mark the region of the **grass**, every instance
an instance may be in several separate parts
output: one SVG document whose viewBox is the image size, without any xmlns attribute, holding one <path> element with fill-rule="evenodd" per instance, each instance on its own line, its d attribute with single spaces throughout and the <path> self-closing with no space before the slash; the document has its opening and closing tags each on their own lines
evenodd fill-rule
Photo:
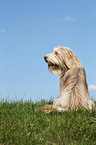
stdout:
<svg viewBox="0 0 96 145">
<path fill-rule="evenodd" d="M 0 126 L 0 145 L 40 145 L 38 144 L 45 145 L 92 145 L 96 144 L 96 111 L 84 111 L 84 110 L 69 112 L 52 112 L 48 114 L 39 111 L 35 111 L 37 108 L 46 103 L 51 105 L 52 101 L 47 102 L 43 100 L 42 101 L 37 103 L 33 103 L 32 101 L 25 102 L 21 101 L 7 103 L 9 102 L 7 100 L 6 102 L 2 101 L 0 103 L 0 119 L 1 117 Z M 95 103 L 96 105 L 96 100 Z"/>
</svg>

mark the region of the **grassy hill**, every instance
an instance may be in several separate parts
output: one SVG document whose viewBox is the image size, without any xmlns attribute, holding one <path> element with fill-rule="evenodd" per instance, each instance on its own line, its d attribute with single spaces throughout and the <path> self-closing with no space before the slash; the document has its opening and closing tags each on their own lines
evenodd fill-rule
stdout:
<svg viewBox="0 0 96 145">
<path fill-rule="evenodd" d="M 0 104 L 0 132 L 0 144 L 3 145 L 16 145 L 40 145 L 38 144 L 45 145 L 58 145 L 56 144 L 65 145 L 92 145 L 96 144 L 96 111 L 84 111 L 84 110 L 69 112 L 52 112 L 48 114 L 38 111 L 34 111 L 38 108 L 46 103 L 51 105 L 52 101 L 47 102 L 43 100 L 41 102 L 35 103 L 31 101 L 26 102 L 20 101 L 10 103 L 1 101 Z M 96 105 L 96 100 L 95 103 Z"/>
</svg>

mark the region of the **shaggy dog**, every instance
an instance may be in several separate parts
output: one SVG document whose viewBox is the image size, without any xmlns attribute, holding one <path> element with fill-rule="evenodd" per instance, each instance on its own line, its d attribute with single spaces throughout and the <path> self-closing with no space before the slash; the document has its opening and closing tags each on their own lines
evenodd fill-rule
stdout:
<svg viewBox="0 0 96 145">
<path fill-rule="evenodd" d="M 48 63 L 48 67 L 50 71 L 54 74 L 59 74 L 60 76 L 60 89 L 58 98 L 53 102 L 53 105 L 46 105 L 41 107 L 40 110 L 45 111 L 51 111 L 54 109 L 59 110 L 57 111 L 62 111 L 69 110 L 69 108 L 72 110 L 76 109 L 77 110 L 83 107 L 83 108 L 91 110 L 95 108 L 95 104 L 94 103 L 89 97 L 88 88 L 86 80 L 86 76 L 85 71 L 81 63 L 77 57 L 71 49 L 64 47 L 59 46 L 59 47 L 53 49 L 52 53 L 49 54 L 44 57 L 45 61 Z"/>
</svg>

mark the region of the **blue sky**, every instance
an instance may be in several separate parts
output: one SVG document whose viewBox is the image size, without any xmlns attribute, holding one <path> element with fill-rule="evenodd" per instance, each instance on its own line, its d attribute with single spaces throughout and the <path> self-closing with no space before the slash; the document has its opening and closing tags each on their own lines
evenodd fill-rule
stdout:
<svg viewBox="0 0 96 145">
<path fill-rule="evenodd" d="M 50 99 L 51 95 L 54 99 L 58 96 L 59 86 L 59 76 L 55 76 L 51 74 L 48 70 L 47 64 L 44 61 L 44 55 L 51 52 L 54 46 L 62 45 L 71 48 L 75 53 L 78 57 L 82 63 L 86 71 L 90 94 L 95 96 L 96 92 L 96 0 L 82 0 L 79 1 L 75 0 L 47 0 L 49 1 L 41 0 L 15 0 L 17 1 L 9 0 L 0 1 L 0 98 L 4 98 L 4 99 L 8 98 L 13 100 L 17 99 L 22 99 L 27 100 L 31 98 L 34 101 L 42 99 Z"/>
</svg>

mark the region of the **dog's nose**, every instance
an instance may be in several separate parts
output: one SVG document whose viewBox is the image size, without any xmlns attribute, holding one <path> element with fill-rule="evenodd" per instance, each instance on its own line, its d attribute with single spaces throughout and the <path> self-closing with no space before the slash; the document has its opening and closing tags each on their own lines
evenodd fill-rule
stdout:
<svg viewBox="0 0 96 145">
<path fill-rule="evenodd" d="M 47 56 L 44 56 L 44 60 L 47 61 Z"/>
</svg>

